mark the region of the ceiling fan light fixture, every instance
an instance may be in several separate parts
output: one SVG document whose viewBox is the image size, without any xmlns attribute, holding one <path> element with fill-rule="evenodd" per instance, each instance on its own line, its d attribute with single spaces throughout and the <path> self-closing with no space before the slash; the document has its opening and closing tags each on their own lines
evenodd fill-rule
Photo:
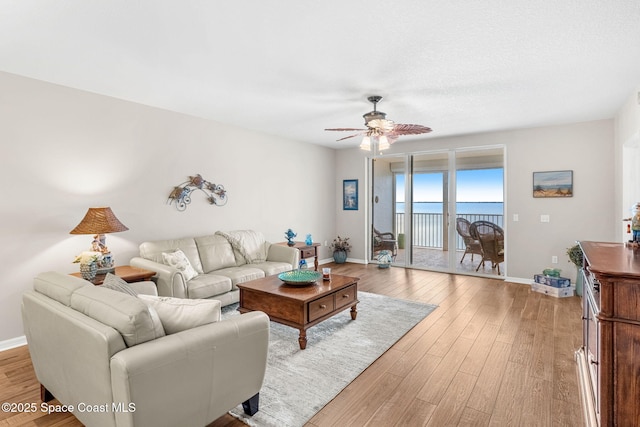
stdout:
<svg viewBox="0 0 640 427">
<path fill-rule="evenodd" d="M 370 137 L 366 135 L 363 139 L 360 145 L 360 149 L 368 151 L 372 150 L 371 149 L 371 142 Z"/>
<path fill-rule="evenodd" d="M 382 135 L 378 137 L 378 147 L 380 151 L 390 148 L 390 145 L 388 140 L 386 136 L 384 135 Z"/>
</svg>

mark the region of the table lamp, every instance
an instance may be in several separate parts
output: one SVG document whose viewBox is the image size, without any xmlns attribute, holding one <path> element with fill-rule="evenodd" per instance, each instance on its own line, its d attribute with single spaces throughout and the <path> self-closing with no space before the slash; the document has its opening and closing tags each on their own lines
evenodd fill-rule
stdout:
<svg viewBox="0 0 640 427">
<path fill-rule="evenodd" d="M 98 269 L 97 274 L 104 274 L 115 271 L 114 259 L 105 243 L 107 233 L 119 232 L 128 230 L 128 228 L 120 222 L 112 211 L 110 207 L 96 207 L 94 208 L 89 208 L 83 219 L 74 229 L 70 231 L 70 234 L 94 234 L 94 239 L 91 246 L 90 251 L 99 252 L 102 254 L 102 259 L 98 263 Z"/>
</svg>

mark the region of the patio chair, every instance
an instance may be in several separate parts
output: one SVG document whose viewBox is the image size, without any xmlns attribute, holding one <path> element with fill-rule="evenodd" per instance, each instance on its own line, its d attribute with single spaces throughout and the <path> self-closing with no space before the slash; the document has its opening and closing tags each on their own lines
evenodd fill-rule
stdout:
<svg viewBox="0 0 640 427">
<path fill-rule="evenodd" d="M 497 267 L 498 275 L 500 275 L 500 263 L 504 262 L 504 232 L 501 227 L 488 221 L 477 221 L 471 224 L 470 229 L 471 235 L 476 237 L 479 241 L 483 252 L 483 262 L 479 264 L 476 270 L 477 272 L 479 269 L 481 264 L 485 261 L 491 261 L 493 269 Z"/>
<path fill-rule="evenodd" d="M 380 232 L 373 226 L 373 249 L 375 253 L 382 250 L 387 250 L 391 253 L 393 260 L 395 260 L 397 253 L 398 246 L 396 237 L 393 233 L 389 232 Z"/>
<path fill-rule="evenodd" d="M 463 240 L 465 245 L 465 251 L 461 260 L 460 263 L 462 263 L 466 255 L 467 254 L 471 254 L 471 261 L 473 262 L 473 254 L 483 255 L 481 246 L 479 240 L 472 237 L 470 233 L 470 229 L 471 223 L 467 219 L 459 216 L 456 220 L 456 230 Z"/>
</svg>

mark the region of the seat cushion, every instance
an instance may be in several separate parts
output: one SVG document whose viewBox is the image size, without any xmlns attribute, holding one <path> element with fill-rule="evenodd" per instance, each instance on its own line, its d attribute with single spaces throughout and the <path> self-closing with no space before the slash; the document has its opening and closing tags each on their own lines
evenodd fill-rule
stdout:
<svg viewBox="0 0 640 427">
<path fill-rule="evenodd" d="M 158 297 L 146 295 L 141 295 L 138 297 L 158 313 L 164 329 L 167 334 L 172 334 L 206 324 L 216 322 L 220 320 L 221 313 L 220 309 L 221 305 L 220 301 L 199 299 L 184 299 L 168 297 Z"/>
<path fill-rule="evenodd" d="M 264 272 L 267 277 L 273 275 L 292 270 L 291 264 L 285 262 L 269 261 L 259 263 L 251 264 L 251 268 L 252 267 L 260 269 Z"/>
<path fill-rule="evenodd" d="M 265 272 L 259 268 L 255 268 L 252 266 L 246 265 L 244 266 L 227 268 L 216 271 L 214 274 L 228 277 L 231 281 L 232 285 L 232 289 L 237 289 L 236 284 L 245 282 L 265 277 Z"/>
<path fill-rule="evenodd" d="M 211 273 L 198 275 L 187 283 L 187 287 L 188 297 L 193 299 L 202 298 L 208 298 L 228 292 L 232 289 L 232 280 L 228 277 L 222 275 L 218 275 L 216 271 L 215 274 Z"/>
</svg>

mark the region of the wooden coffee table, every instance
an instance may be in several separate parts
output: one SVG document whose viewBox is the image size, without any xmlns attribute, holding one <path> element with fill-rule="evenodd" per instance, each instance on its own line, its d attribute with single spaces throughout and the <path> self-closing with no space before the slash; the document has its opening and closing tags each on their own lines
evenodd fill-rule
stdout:
<svg viewBox="0 0 640 427">
<path fill-rule="evenodd" d="M 315 325 L 350 307 L 351 318 L 355 321 L 357 314 L 357 286 L 359 278 L 332 274 L 330 282 L 319 279 L 316 284 L 301 286 L 288 285 L 284 283 L 275 275 L 243 283 L 237 285 L 240 291 L 239 311 L 243 313 L 251 311 L 263 311 L 275 322 L 299 329 L 299 343 L 300 349 L 305 350 L 307 342 L 306 330 Z"/>
</svg>

